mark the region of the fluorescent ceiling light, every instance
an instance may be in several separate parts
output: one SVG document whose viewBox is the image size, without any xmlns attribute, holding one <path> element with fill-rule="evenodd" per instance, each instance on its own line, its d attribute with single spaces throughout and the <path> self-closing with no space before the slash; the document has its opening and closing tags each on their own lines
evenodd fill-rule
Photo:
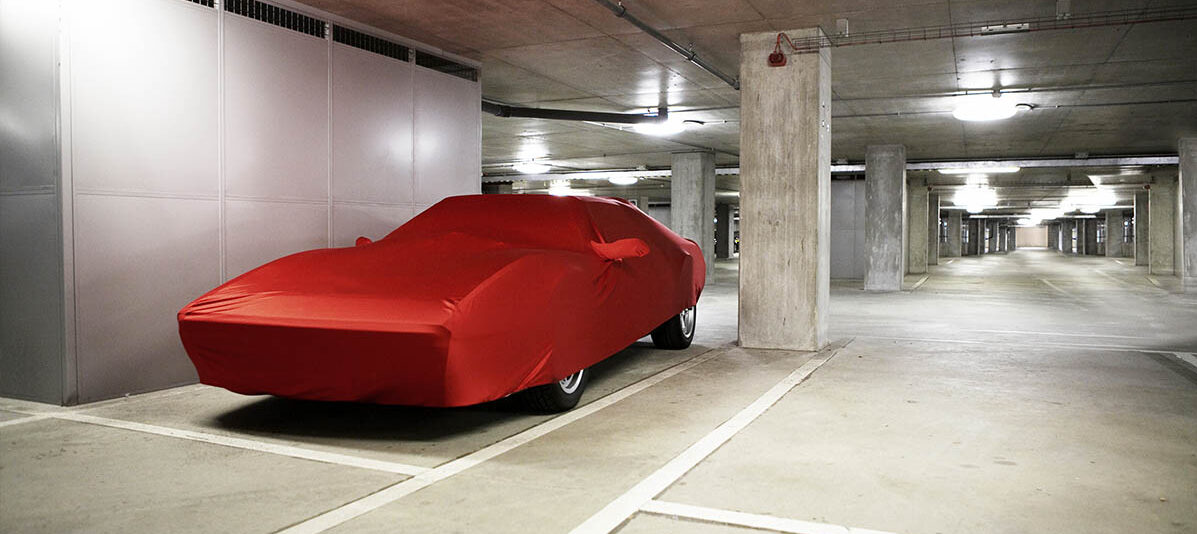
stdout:
<svg viewBox="0 0 1197 534">
<path fill-rule="evenodd" d="M 634 130 L 639 133 L 652 136 L 667 136 L 676 134 L 686 130 L 682 121 L 672 120 L 665 121 L 661 121 L 638 123 L 633 126 Z"/>
<path fill-rule="evenodd" d="M 548 172 L 551 168 L 551 166 L 543 163 L 538 163 L 534 161 L 522 161 L 515 164 L 511 167 L 518 172 L 525 174 L 542 174 Z"/>
<path fill-rule="evenodd" d="M 1019 171 L 1021 167 L 1015 166 L 1006 166 L 1004 167 L 981 167 L 959 168 L 950 168 L 938 169 L 938 173 L 951 175 L 960 174 L 973 174 L 977 173 L 998 174 L 1014 173 Z"/>
<path fill-rule="evenodd" d="M 622 175 L 618 176 L 612 176 L 607 179 L 611 184 L 616 185 L 624 186 L 633 185 L 637 183 L 639 179 L 634 176 L 627 176 Z"/>
<path fill-rule="evenodd" d="M 1007 119 L 1015 115 L 1017 111 L 1016 103 L 1009 99 L 1002 99 L 999 93 L 995 92 L 994 95 L 968 95 L 957 98 L 959 103 L 952 113 L 954 117 L 962 121 L 990 121 Z"/>
<path fill-rule="evenodd" d="M 967 175 L 966 180 L 966 185 L 987 185 L 988 181 L 987 180 L 988 176 L 985 174 L 977 173 Z"/>
</svg>

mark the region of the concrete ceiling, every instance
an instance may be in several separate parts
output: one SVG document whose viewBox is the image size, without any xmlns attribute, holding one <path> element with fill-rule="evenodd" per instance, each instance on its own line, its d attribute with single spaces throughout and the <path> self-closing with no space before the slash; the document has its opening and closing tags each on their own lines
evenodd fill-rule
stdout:
<svg viewBox="0 0 1197 534">
<path fill-rule="evenodd" d="M 861 161 L 868 144 L 903 143 L 911 160 L 935 160 L 1092 155 L 1174 154 L 1177 137 L 1197 135 L 1197 36 L 1193 20 L 832 48 L 833 160 Z M 664 101 L 673 113 L 707 123 L 670 138 L 656 138 L 584 123 L 483 116 L 483 172 L 506 174 L 512 162 L 531 157 L 546 158 L 561 169 L 606 169 L 669 166 L 670 152 L 700 147 L 718 150 L 717 164 L 735 164 L 739 157 L 739 92 L 691 64 L 591 0 L 302 0 L 307 4 L 481 61 L 484 97 L 522 106 L 639 113 Z M 681 43 L 688 44 L 726 72 L 739 72 L 738 34 L 820 26 L 834 33 L 837 19 L 847 19 L 852 33 L 1056 15 L 1056 0 L 808 0 L 624 0 L 628 10 Z M 953 94 L 995 86 L 1030 91 L 1008 95 L 1037 108 L 996 123 L 963 123 L 952 118 Z M 1072 15 L 1136 8 L 1193 5 L 1194 1 L 1138 0 L 1070 0 Z"/>
</svg>

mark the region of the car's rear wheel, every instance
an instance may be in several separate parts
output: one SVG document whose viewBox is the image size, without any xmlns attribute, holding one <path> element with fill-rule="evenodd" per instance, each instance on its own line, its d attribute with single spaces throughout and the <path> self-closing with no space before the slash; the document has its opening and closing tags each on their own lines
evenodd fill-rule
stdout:
<svg viewBox="0 0 1197 534">
<path fill-rule="evenodd" d="M 670 319 L 653 331 L 651 335 L 654 345 L 659 348 L 677 350 L 684 349 L 690 346 L 694 337 L 696 321 L 696 306 L 691 306 Z"/>
<path fill-rule="evenodd" d="M 579 401 L 590 375 L 583 369 L 559 381 L 544 385 L 531 388 L 523 392 L 523 400 L 526 405 L 533 410 L 546 413 L 566 411 L 575 407 Z"/>
</svg>

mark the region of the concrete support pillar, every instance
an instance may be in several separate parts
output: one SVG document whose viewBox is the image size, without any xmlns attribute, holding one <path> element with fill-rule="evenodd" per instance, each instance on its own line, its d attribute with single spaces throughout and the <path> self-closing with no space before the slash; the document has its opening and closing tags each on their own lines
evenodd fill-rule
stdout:
<svg viewBox="0 0 1197 534">
<path fill-rule="evenodd" d="M 1106 210 L 1105 217 L 1106 238 L 1105 255 L 1108 257 L 1122 257 L 1122 240 L 1123 234 L 1124 218 L 1122 209 Z"/>
<path fill-rule="evenodd" d="M 1179 250 L 1180 261 L 1178 267 L 1183 280 L 1183 287 L 1186 292 L 1197 291 L 1197 137 L 1181 138 L 1178 143 L 1179 161 L 1179 189 L 1178 193 L 1180 225 Z"/>
<path fill-rule="evenodd" d="M 785 67 L 769 67 L 765 59 L 775 48 L 777 31 L 740 34 L 741 56 L 740 230 L 742 237 L 739 284 L 739 344 L 746 347 L 817 351 L 826 345 L 828 336 L 830 261 L 830 208 L 831 86 L 830 49 L 790 56 Z M 820 28 L 786 31 L 791 38 L 824 37 Z"/>
<path fill-rule="evenodd" d="M 1017 250 L 1017 227 L 1012 226 L 1008 228 L 1008 251 L 1013 251 Z"/>
<path fill-rule="evenodd" d="M 1136 266 L 1148 266 L 1149 260 L 1149 191 L 1144 190 L 1135 193 L 1134 214 L 1134 254 Z"/>
<path fill-rule="evenodd" d="M 1097 220 L 1093 218 L 1091 219 L 1085 219 L 1085 255 L 1098 255 L 1097 232 Z"/>
<path fill-rule="evenodd" d="M 947 240 L 944 252 L 944 257 L 958 257 L 962 255 L 962 218 L 959 210 L 949 210 L 947 221 L 948 227 Z"/>
<path fill-rule="evenodd" d="M 714 246 L 715 188 L 715 165 L 714 152 L 675 152 L 672 157 L 671 200 L 671 229 L 683 237 L 694 241 L 699 244 L 706 262 L 706 276 L 708 280 L 713 279 L 714 269 Z"/>
<path fill-rule="evenodd" d="M 1149 201 L 1149 262 L 1148 266 L 1150 274 L 1176 274 L 1175 256 L 1177 181 L 1173 176 L 1156 177 L 1151 185 Z"/>
<path fill-rule="evenodd" d="M 1074 246 L 1075 248 L 1075 253 L 1079 255 L 1084 255 L 1088 253 L 1085 248 L 1086 244 L 1086 238 L 1085 234 L 1086 230 L 1085 221 L 1082 219 L 1074 219 L 1074 226 L 1076 233 L 1076 238 Z"/>
<path fill-rule="evenodd" d="M 1060 232 L 1059 223 L 1051 223 L 1047 225 L 1047 237 L 1048 239 L 1047 246 L 1049 250 L 1059 251 Z"/>
<path fill-rule="evenodd" d="M 904 145 L 873 145 L 866 148 L 866 176 L 865 185 L 866 201 L 864 290 L 869 291 L 900 291 L 905 271 L 906 231 L 905 197 L 906 193 L 905 175 L 906 153 Z"/>
<path fill-rule="evenodd" d="M 1070 254 L 1074 253 L 1073 242 L 1073 235 L 1076 224 L 1076 219 L 1068 219 L 1061 222 L 1060 237 L 1060 251 L 1066 254 Z"/>
<path fill-rule="evenodd" d="M 731 257 L 732 245 L 732 239 L 731 224 L 732 214 L 731 205 L 727 204 L 717 204 L 715 211 L 715 257 L 718 259 L 726 259 Z"/>
<path fill-rule="evenodd" d="M 998 251 L 1004 253 L 1009 251 L 1008 244 L 1009 246 L 1008 237 L 1008 227 L 999 223 L 998 228 L 999 235 L 998 238 Z"/>
<path fill-rule="evenodd" d="M 930 232 L 929 222 L 930 218 L 928 192 L 924 178 L 912 179 L 907 188 L 907 233 L 906 272 L 912 274 L 926 274 L 929 261 L 930 240 L 937 234 Z"/>
<path fill-rule="evenodd" d="M 928 239 L 927 262 L 930 265 L 937 265 L 941 247 L 940 234 L 941 223 L 940 214 L 940 202 L 938 193 L 928 193 Z"/>
<path fill-rule="evenodd" d="M 999 249 L 999 225 L 998 220 L 990 219 L 987 221 L 989 230 L 988 246 L 987 253 L 996 253 Z"/>
<path fill-rule="evenodd" d="M 979 219 L 968 219 L 966 222 L 968 226 L 968 239 L 965 245 L 965 250 L 964 255 L 978 255 L 982 253 L 983 249 L 981 242 L 983 238 L 983 229 Z"/>
</svg>

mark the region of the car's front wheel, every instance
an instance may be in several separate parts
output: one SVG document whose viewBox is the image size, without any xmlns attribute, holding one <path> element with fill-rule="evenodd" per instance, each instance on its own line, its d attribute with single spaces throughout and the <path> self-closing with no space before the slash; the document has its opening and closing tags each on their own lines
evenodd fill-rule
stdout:
<svg viewBox="0 0 1197 534">
<path fill-rule="evenodd" d="M 525 405 L 535 411 L 547 413 L 566 411 L 575 407 L 579 401 L 590 375 L 583 369 L 559 381 L 544 385 L 531 388 L 524 392 L 523 399 Z"/>
<path fill-rule="evenodd" d="M 690 306 L 661 325 L 650 334 L 655 346 L 659 348 L 678 350 L 688 348 L 693 340 L 696 322 L 696 306 Z"/>
</svg>

